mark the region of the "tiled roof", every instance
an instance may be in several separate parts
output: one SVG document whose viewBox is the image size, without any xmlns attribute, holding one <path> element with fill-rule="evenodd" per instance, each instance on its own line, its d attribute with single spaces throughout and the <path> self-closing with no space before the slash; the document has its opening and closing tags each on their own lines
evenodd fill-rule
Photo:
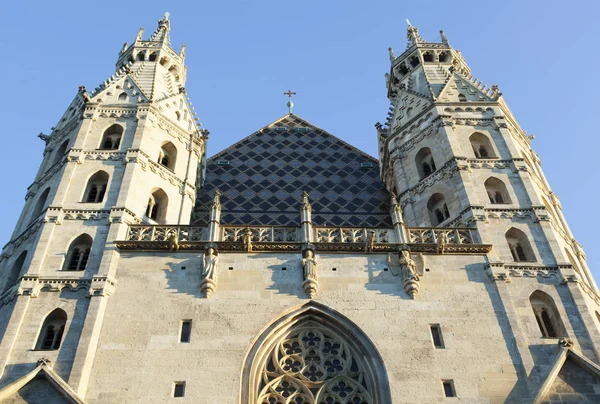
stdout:
<svg viewBox="0 0 600 404">
<path fill-rule="evenodd" d="M 207 225 L 211 202 L 217 188 L 221 193 L 221 225 L 269 225 L 300 226 L 299 210 L 302 191 L 306 190 L 310 196 L 313 225 L 392 227 L 389 211 L 389 196 L 379 176 L 378 161 L 327 132 L 294 115 L 289 114 L 208 159 L 204 185 L 198 192 L 193 222 L 199 225 Z"/>
</svg>

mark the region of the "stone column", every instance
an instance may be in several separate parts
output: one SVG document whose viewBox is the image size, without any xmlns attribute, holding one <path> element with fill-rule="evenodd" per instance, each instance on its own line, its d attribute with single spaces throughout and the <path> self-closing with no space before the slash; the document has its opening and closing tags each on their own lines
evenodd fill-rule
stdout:
<svg viewBox="0 0 600 404">
<path fill-rule="evenodd" d="M 216 189 L 211 208 L 209 219 L 209 241 L 215 242 L 220 240 L 220 219 L 221 213 L 220 192 Z"/>
<path fill-rule="evenodd" d="M 307 243 L 311 243 L 313 238 L 312 235 L 312 227 L 311 210 L 311 206 L 309 202 L 309 194 L 305 191 L 303 191 L 302 199 L 300 209 L 301 226 L 302 232 L 300 241 Z"/>
</svg>

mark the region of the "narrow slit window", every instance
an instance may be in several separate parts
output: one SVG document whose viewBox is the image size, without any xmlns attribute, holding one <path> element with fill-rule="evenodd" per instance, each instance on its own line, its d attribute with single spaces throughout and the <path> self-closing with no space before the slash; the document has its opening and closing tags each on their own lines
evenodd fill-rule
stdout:
<svg viewBox="0 0 600 404">
<path fill-rule="evenodd" d="M 189 343 L 190 341 L 191 332 L 192 322 L 191 320 L 183 320 L 181 324 L 181 329 L 180 342 L 183 343 Z"/>
<path fill-rule="evenodd" d="M 456 397 L 456 395 L 453 382 L 452 380 L 444 380 L 442 381 L 445 397 Z"/>
<path fill-rule="evenodd" d="M 436 348 L 444 348 L 444 345 L 442 335 L 441 328 L 439 324 L 431 324 L 430 327 L 433 343 Z"/>
<path fill-rule="evenodd" d="M 185 393 L 185 382 L 175 382 L 174 385 L 174 391 L 173 396 L 176 397 L 184 397 Z"/>
</svg>

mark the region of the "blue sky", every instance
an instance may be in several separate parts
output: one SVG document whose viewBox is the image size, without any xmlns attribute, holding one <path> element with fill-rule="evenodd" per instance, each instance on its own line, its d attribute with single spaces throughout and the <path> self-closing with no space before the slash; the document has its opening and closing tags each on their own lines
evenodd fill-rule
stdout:
<svg viewBox="0 0 600 404">
<path fill-rule="evenodd" d="M 0 203 L 4 226 L 0 230 L 0 244 L 7 243 L 23 206 L 26 189 L 32 182 L 42 157 L 43 143 L 36 135 L 50 132 L 82 84 L 92 89 L 113 73 L 117 55 L 125 41 L 132 42 L 140 25 L 150 34 L 165 11 L 171 12 L 172 44 L 177 49 L 186 43 L 188 72 L 187 91 L 205 128 L 210 129 L 209 154 L 215 153 L 286 113 L 284 90 L 297 91 L 295 113 L 369 153 L 376 156 L 375 122 L 385 120 L 388 106 L 383 78 L 389 67 L 387 47 L 392 46 L 398 55 L 405 49 L 405 18 L 409 18 L 425 39 L 435 40 L 443 28 L 451 44 L 462 52 L 474 75 L 488 85 L 498 84 L 522 128 L 536 136 L 532 146 L 539 153 L 547 179 L 562 202 L 564 212 L 574 234 L 584 248 L 595 277 L 600 279 L 600 238 L 593 229 L 600 192 L 596 155 L 600 145 L 595 117 L 600 107 L 595 83 L 600 57 L 598 49 L 600 2 L 571 0 L 568 7 L 557 1 L 520 1 L 486 2 L 410 1 L 304 1 L 206 2 L 111 2 L 10 2 L 3 7 L 3 95 L 0 99 L 3 128 L 3 147 L 6 153 L 0 161 L 5 191 Z"/>
</svg>

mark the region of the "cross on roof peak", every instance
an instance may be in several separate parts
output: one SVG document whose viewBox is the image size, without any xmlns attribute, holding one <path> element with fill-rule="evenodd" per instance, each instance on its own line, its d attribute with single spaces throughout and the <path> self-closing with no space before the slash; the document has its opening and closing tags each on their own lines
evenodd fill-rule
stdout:
<svg viewBox="0 0 600 404">
<path fill-rule="evenodd" d="M 292 110 L 294 105 L 292 101 L 292 97 L 297 94 L 295 93 L 297 92 L 291 92 L 293 91 L 289 90 L 283 94 L 288 96 L 288 101 L 287 105 L 289 110 L 289 114 L 292 114 Z"/>
</svg>

